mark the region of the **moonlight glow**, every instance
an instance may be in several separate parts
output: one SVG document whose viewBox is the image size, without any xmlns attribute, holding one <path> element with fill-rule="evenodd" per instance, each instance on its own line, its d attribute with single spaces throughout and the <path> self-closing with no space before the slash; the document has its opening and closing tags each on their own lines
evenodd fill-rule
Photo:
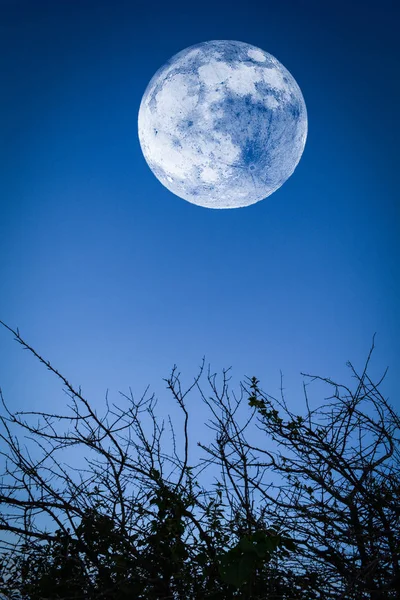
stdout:
<svg viewBox="0 0 400 600">
<path fill-rule="evenodd" d="M 176 195 L 192 203 L 211 208 L 234 208 L 247 206 L 266 198 L 281 186 L 292 174 L 302 155 L 307 135 L 307 115 L 304 100 L 299 87 L 293 77 L 279 61 L 265 51 L 245 43 L 234 41 L 209 41 L 190 47 L 172 57 L 152 78 L 142 98 L 138 120 L 140 145 L 148 165 L 163 185 Z"/>
</svg>

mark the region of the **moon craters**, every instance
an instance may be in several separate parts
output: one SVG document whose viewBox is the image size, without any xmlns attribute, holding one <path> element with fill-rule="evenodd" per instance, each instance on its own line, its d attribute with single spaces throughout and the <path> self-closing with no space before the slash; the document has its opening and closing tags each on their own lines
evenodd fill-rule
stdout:
<svg viewBox="0 0 400 600">
<path fill-rule="evenodd" d="M 265 198 L 282 185 L 293 172 L 303 152 L 307 133 L 307 115 L 304 100 L 296 81 L 277 59 L 260 49 L 242 42 L 226 41 L 211 41 L 188 48 L 173 57 L 154 75 L 144 94 L 139 111 L 139 139 L 144 156 L 152 171 L 165 187 L 187 201 L 210 208 L 231 208 L 247 206 Z"/>
</svg>

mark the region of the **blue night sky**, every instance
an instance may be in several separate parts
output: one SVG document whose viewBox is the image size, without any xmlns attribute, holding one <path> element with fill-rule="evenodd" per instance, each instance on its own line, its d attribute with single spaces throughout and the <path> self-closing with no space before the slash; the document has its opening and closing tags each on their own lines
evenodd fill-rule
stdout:
<svg viewBox="0 0 400 600">
<path fill-rule="evenodd" d="M 399 269 L 399 212 L 395 152 L 398 144 L 397 29 L 393 2 L 292 0 L 234 3 L 230 1 L 175 2 L 123 1 L 0 1 L 0 282 L 0 318 L 14 328 L 102 409 L 106 388 L 115 402 L 130 387 L 139 395 L 149 383 L 160 397 L 160 411 L 175 412 L 162 380 L 176 362 L 186 382 L 195 375 L 203 355 L 216 371 L 232 365 L 234 379 L 256 375 L 267 392 L 277 393 L 282 369 L 291 404 L 302 401 L 302 371 L 344 380 L 348 376 L 345 364 L 348 359 L 361 368 L 376 331 L 375 371 L 390 366 L 385 391 L 395 404 L 395 379 L 400 370 Z M 151 77 L 172 55 L 193 44 L 212 39 L 244 40 L 271 53 L 294 75 L 307 104 L 309 131 L 304 154 L 293 176 L 269 198 L 245 209 L 214 210 L 198 207 L 171 194 L 154 176 L 141 153 L 137 132 L 137 118 L 141 98 Z M 13 409 L 38 410 L 64 406 L 65 399 L 55 378 L 17 345 L 4 328 L 0 332 L 0 382 L 7 402 Z M 194 398 L 189 408 L 194 419 L 201 400 Z"/>
</svg>

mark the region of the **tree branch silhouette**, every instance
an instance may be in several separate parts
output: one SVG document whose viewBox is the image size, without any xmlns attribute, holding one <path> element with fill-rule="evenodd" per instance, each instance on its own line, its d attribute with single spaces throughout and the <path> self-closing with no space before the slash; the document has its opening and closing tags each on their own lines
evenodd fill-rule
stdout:
<svg viewBox="0 0 400 600">
<path fill-rule="evenodd" d="M 295 415 L 285 399 L 282 377 L 280 398 L 264 393 L 257 378 L 246 378 L 240 385 L 238 396 L 230 388 L 230 369 L 223 370 L 221 380 L 202 363 L 192 383 L 184 390 L 176 365 L 164 383 L 182 414 L 182 432 L 178 439 L 171 419 L 172 452 L 165 452 L 165 425 L 156 416 L 157 399 L 147 391 L 137 400 L 131 392 L 120 395 L 129 406 L 125 411 L 105 397 L 106 413 L 101 419 L 84 394 L 22 338 L 19 332 L 2 323 L 19 344 L 57 377 L 69 397 L 68 414 L 10 410 L 0 389 L 0 398 L 6 413 L 1 417 L 4 471 L 0 484 L 0 530 L 17 539 L 2 542 L 5 552 L 0 559 L 0 592 L 14 598 L 17 593 L 28 600 L 68 599 L 189 598 L 266 598 L 277 600 L 390 600 L 398 597 L 400 538 L 399 416 L 380 392 L 383 377 L 375 384 L 368 375 L 374 341 L 361 374 L 348 362 L 355 386 L 342 385 L 328 378 L 303 374 L 304 411 Z M 208 408 L 211 418 L 206 424 L 215 438 L 209 444 L 196 440 L 202 455 L 197 462 L 192 462 L 193 445 L 189 433 L 189 397 L 197 395 Z M 62 455 L 70 447 L 79 448 L 87 468 L 64 465 Z M 331 390 L 329 397 L 311 409 L 310 385 L 322 385 Z M 33 458 L 11 431 L 15 426 L 35 445 L 40 458 Z M 201 476 L 211 470 L 218 473 L 212 486 L 199 483 Z M 43 514 L 52 522 L 53 532 L 38 526 L 35 519 Z"/>
</svg>

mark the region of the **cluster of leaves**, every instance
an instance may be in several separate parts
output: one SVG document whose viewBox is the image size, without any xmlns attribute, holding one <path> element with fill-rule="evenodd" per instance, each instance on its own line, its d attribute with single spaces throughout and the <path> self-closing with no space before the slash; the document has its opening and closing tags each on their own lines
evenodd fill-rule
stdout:
<svg viewBox="0 0 400 600">
<path fill-rule="evenodd" d="M 184 540 L 184 517 L 188 510 L 187 502 L 164 487 L 150 499 L 150 505 L 158 507 L 157 517 L 148 522 L 148 529 L 139 534 L 124 536 L 116 529 L 114 521 L 108 516 L 92 510 L 87 510 L 74 536 L 57 529 L 54 539 L 46 544 L 32 543 L 22 545 L 21 552 L 13 561 L 13 565 L 2 563 L 0 572 L 9 574 L 7 580 L 1 578 L 0 590 L 10 598 L 22 598 L 28 600 L 61 600 L 100 599 L 113 600 L 185 598 L 264 598 L 266 586 L 288 591 L 288 587 L 278 569 L 268 568 L 268 564 L 277 548 L 294 550 L 293 542 L 273 530 L 256 532 L 244 536 L 230 548 L 221 550 L 211 540 L 229 540 L 225 527 L 214 519 L 208 532 L 202 532 L 206 542 Z"/>
</svg>

